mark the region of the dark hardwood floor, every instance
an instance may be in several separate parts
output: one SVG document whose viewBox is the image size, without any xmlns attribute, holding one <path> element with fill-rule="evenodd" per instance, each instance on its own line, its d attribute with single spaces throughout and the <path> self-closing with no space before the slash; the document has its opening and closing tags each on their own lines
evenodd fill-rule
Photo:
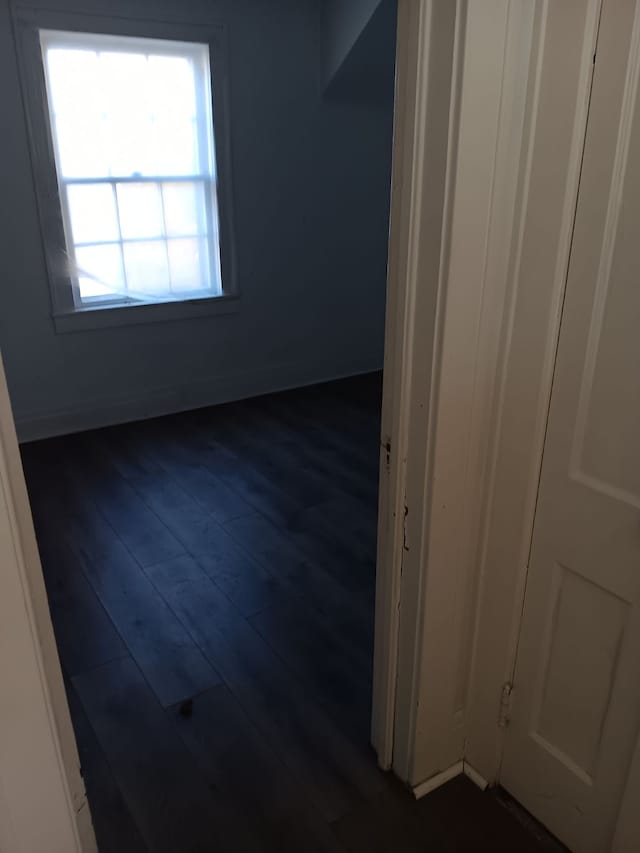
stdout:
<svg viewBox="0 0 640 853">
<path fill-rule="evenodd" d="M 369 743 L 381 377 L 373 375 L 188 413 L 24 445 L 22 454 L 51 608 L 87 790 L 101 853 L 190 853 L 201 851 L 308 853 L 315 851 L 401 852 L 466 850 L 535 851 L 543 845 L 491 794 L 483 794 L 462 776 L 418 802 L 391 777 L 378 771 Z"/>
</svg>

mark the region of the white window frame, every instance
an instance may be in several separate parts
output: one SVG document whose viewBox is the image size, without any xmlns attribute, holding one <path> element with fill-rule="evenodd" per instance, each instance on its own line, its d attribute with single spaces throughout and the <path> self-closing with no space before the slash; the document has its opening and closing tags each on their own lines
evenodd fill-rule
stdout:
<svg viewBox="0 0 640 853">
<path fill-rule="evenodd" d="M 163 56 L 177 56 L 191 61 L 193 65 L 197 107 L 198 158 L 197 170 L 190 174 L 120 175 L 93 177 L 69 177 L 62 174 L 59 140 L 52 127 L 52 142 L 56 155 L 60 199 L 69 255 L 75 251 L 76 247 L 72 232 L 68 192 L 68 187 L 84 185 L 105 185 L 111 187 L 115 206 L 118 211 L 117 187 L 124 184 L 139 184 L 198 183 L 204 188 L 205 214 L 194 237 L 207 237 L 208 262 L 211 279 L 209 288 L 202 288 L 160 300 L 149 297 L 148 301 L 173 301 L 221 295 L 223 282 L 218 281 L 216 256 L 218 235 L 217 216 L 213 202 L 216 190 L 215 155 L 211 109 L 209 54 L 208 46 L 200 43 L 145 39 L 99 34 L 40 29 L 40 35 L 44 66 L 48 49 L 65 48 L 79 48 L 98 51 L 112 49 L 122 53 L 147 53 L 155 50 Z M 76 274 L 71 277 L 75 309 L 137 303 L 142 299 L 129 296 L 124 257 L 124 245 L 128 242 L 121 233 L 120 217 L 116 214 L 118 239 L 106 241 L 118 245 L 123 269 L 125 292 L 122 296 L 115 293 L 89 297 L 81 296 Z M 155 238 L 140 238 L 166 243 L 166 235 Z M 48 91 L 49 113 L 51 117 L 52 98 Z M 207 51 L 207 61 L 203 62 L 203 46 Z M 46 74 L 50 90 L 51 78 Z M 164 220 L 164 202 L 162 208 Z"/>
<path fill-rule="evenodd" d="M 239 306 L 233 224 L 226 31 L 222 23 L 203 27 L 180 23 L 128 19 L 16 7 L 14 12 L 23 94 L 28 123 L 35 185 L 51 298 L 51 312 L 56 331 L 62 332 L 154 321 L 164 321 L 237 311 Z M 66 34 L 101 35 L 208 45 L 209 52 L 211 112 L 214 128 L 214 169 L 218 207 L 219 241 L 222 291 L 218 294 L 152 302 L 98 299 L 80 304 L 74 296 L 75 283 L 69 269 L 65 228 L 65 207 L 60 191 L 56 166 L 55 145 L 50 121 L 41 36 L 50 31 Z"/>
</svg>

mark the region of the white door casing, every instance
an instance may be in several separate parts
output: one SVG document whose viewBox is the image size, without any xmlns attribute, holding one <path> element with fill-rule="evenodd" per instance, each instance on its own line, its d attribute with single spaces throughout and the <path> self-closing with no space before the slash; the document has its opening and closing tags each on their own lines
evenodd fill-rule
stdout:
<svg viewBox="0 0 640 853">
<path fill-rule="evenodd" d="M 587 117 L 601 0 L 560 3 L 542 0 L 536 4 L 536 26 L 527 93 L 526 120 L 504 311 L 491 429 L 492 439 L 485 477 L 483 533 L 477 556 L 478 595 L 465 738 L 465 757 L 490 783 L 498 780 L 504 732 L 498 725 L 502 687 L 513 675 L 553 371 L 573 227 Z"/>
<path fill-rule="evenodd" d="M 474 569 L 484 496 L 485 459 L 491 436 L 491 405 L 518 183 L 530 54 L 535 16 L 529 0 L 492 0 L 481 5 L 458 0 L 408 0 L 399 5 L 398 58 L 383 411 L 374 676 L 373 740 L 382 766 L 392 766 L 400 778 L 423 791 L 464 768 L 462 759 L 475 599 Z M 391 654 L 389 625 L 397 631 L 397 655 Z"/>
<path fill-rule="evenodd" d="M 72 853 L 76 851 L 95 853 L 96 847 L 53 634 L 2 363 L 0 358 L 0 850 L 4 853 Z"/>
<path fill-rule="evenodd" d="M 638 102 L 640 70 L 640 4 L 631 0 L 605 0 L 602 12 L 578 203 L 544 452 L 514 683 L 513 700 L 500 777 L 501 783 L 574 851 L 610 850 L 640 726 L 640 396 L 640 285 L 640 111 Z"/>
<path fill-rule="evenodd" d="M 406 519 L 412 486 L 418 500 L 411 500 L 412 520 L 420 518 L 421 499 L 420 488 L 424 476 L 433 364 L 437 335 L 437 309 L 441 264 L 441 237 L 445 228 L 447 165 L 452 87 L 453 49 L 460 4 L 444 0 L 403 0 L 398 7 L 397 57 L 390 228 L 381 441 L 373 693 L 372 741 L 383 769 L 393 768 L 400 778 L 408 781 L 415 746 L 414 703 L 416 646 L 419 642 L 420 605 L 417 590 L 421 568 L 418 562 L 407 565 Z"/>
</svg>

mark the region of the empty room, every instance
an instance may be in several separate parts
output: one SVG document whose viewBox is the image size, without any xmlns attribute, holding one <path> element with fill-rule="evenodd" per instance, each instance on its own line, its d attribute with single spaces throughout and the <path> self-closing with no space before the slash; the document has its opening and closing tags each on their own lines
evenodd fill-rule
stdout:
<svg viewBox="0 0 640 853">
<path fill-rule="evenodd" d="M 183 0 L 0 0 L 0 90 L 4 121 L 0 149 L 0 847 L 1 853 L 404 853 L 475 850 L 634 853 L 640 849 L 640 710 L 638 593 L 638 274 L 636 142 L 640 60 L 640 0 Z"/>
<path fill-rule="evenodd" d="M 3 293 L 2 349 L 59 655 L 99 850 L 330 849 L 330 825 L 380 786 L 369 746 L 379 442 L 395 50 L 395 3 L 367 3 L 347 11 L 310 2 L 225 3 L 77 4 L 3 9 L 3 98 L 18 130 L 4 141 L 14 177 L 2 193 L 12 201 L 16 237 L 11 264 L 25 286 Z"/>
</svg>

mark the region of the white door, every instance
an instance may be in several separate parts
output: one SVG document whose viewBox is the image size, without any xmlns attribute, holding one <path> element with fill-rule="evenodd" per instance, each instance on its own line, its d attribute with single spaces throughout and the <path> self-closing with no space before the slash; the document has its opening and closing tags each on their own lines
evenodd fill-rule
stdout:
<svg viewBox="0 0 640 853">
<path fill-rule="evenodd" d="M 511 714 L 500 777 L 500 783 L 574 851 L 609 851 L 640 724 L 640 113 L 638 79 L 640 72 L 640 0 L 604 0 L 598 43 L 578 205 L 551 402 L 514 683 Z"/>
</svg>

